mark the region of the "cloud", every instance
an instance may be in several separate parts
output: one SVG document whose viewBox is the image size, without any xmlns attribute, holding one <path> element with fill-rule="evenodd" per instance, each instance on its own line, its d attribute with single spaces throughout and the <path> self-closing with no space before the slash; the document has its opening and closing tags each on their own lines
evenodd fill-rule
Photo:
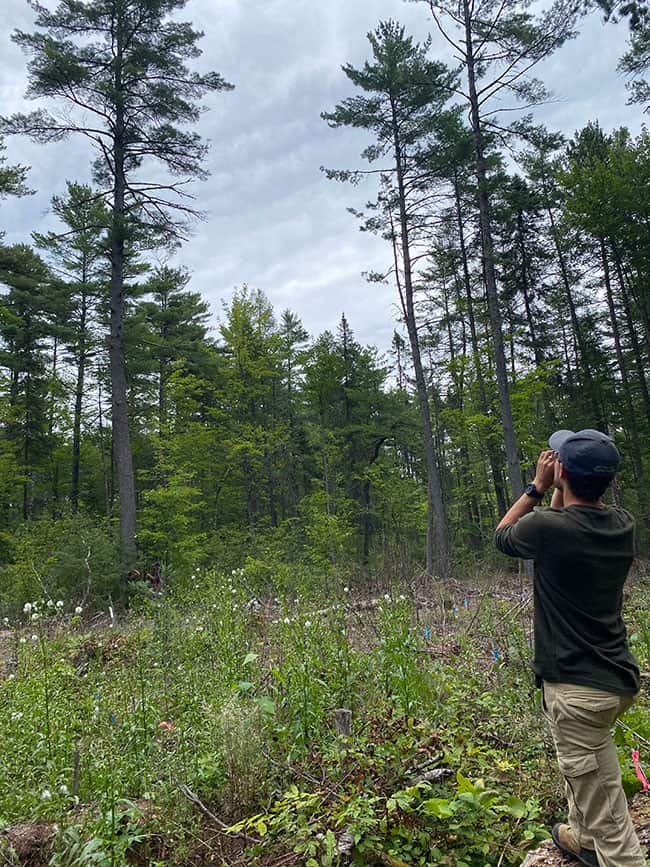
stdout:
<svg viewBox="0 0 650 867">
<path fill-rule="evenodd" d="M 319 4 L 304 0 L 190 0 L 181 16 L 205 32 L 200 69 L 215 69 L 236 85 L 235 92 L 211 95 L 198 129 L 212 143 L 208 163 L 211 179 L 194 187 L 198 207 L 209 214 L 174 260 L 186 265 L 193 274 L 191 287 L 203 293 L 218 316 L 221 300 L 244 282 L 264 290 L 279 311 L 290 306 L 313 333 L 335 327 L 344 311 L 359 339 L 388 348 L 394 326 L 396 294 L 392 287 L 367 283 L 360 272 L 386 268 L 391 253 L 380 239 L 361 233 L 347 206 L 361 207 L 373 193 L 373 181 L 356 188 L 327 181 L 319 167 L 357 167 L 366 138 L 361 132 L 329 129 L 319 116 L 353 91 L 340 66 L 346 62 L 360 66 L 369 54 L 366 33 L 388 16 L 400 20 L 419 41 L 432 29 L 425 4 L 394 0 L 332 0 Z M 626 106 L 624 83 L 615 70 L 625 46 L 625 27 L 604 26 L 595 14 L 581 23 L 581 35 L 546 62 L 538 72 L 559 100 L 538 110 L 535 117 L 568 134 L 598 116 L 606 129 L 626 123 L 635 133 L 641 125 L 640 110 Z M 75 141 L 42 147 L 16 140 L 8 142 L 9 158 L 33 165 L 29 180 L 39 193 L 32 198 L 3 202 L 2 223 L 9 241 L 28 240 L 30 233 L 53 225 L 48 210 L 51 195 L 63 191 L 66 179 L 89 180 L 91 154 L 85 142 Z M 1 44 L 0 97 L 2 114 L 25 109 L 25 59 L 6 34 Z M 23 0 L 3 0 L 4 19 L 10 27 L 30 30 L 33 15 Z M 448 47 L 438 36 L 431 49 L 440 58 L 449 60 Z"/>
</svg>

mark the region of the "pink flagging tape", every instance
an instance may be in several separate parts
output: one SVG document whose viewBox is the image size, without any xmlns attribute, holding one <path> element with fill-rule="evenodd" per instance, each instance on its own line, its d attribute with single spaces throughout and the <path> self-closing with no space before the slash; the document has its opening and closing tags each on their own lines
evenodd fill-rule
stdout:
<svg viewBox="0 0 650 867">
<path fill-rule="evenodd" d="M 650 785 L 644 773 L 640 763 L 639 750 L 634 748 L 631 753 L 632 761 L 635 769 L 636 775 L 642 784 L 644 793 L 650 789 Z"/>
</svg>

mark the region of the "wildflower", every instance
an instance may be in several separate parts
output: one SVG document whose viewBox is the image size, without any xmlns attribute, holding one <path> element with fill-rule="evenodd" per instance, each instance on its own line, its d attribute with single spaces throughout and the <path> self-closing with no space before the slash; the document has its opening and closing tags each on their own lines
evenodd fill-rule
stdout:
<svg viewBox="0 0 650 867">
<path fill-rule="evenodd" d="M 289 625 L 291 623 L 291 619 L 289 617 L 285 617 L 283 620 L 283 622 L 285 625 Z"/>
<path fill-rule="evenodd" d="M 50 608 L 54 607 L 54 604 L 53 600 L 49 599 L 47 601 L 47 607 Z"/>
<path fill-rule="evenodd" d="M 31 603 L 27 602 L 26 601 L 23 608 L 23 612 L 27 614 L 31 613 L 32 609 L 32 607 Z"/>
<path fill-rule="evenodd" d="M 48 790 L 50 789 L 44 789 L 41 795 L 41 799 L 45 801 L 47 801 L 51 800 L 52 796 L 50 791 Z"/>
<path fill-rule="evenodd" d="M 306 620 L 304 625 L 306 629 L 309 629 L 311 626 L 312 625 L 310 620 Z"/>
<path fill-rule="evenodd" d="M 9 619 L 8 617 L 4 617 L 3 620 L 3 624 L 6 626 L 10 625 L 9 624 Z"/>
<path fill-rule="evenodd" d="M 344 586 L 343 591 L 346 594 L 350 592 L 350 588 L 348 586 Z"/>
<path fill-rule="evenodd" d="M 234 587 L 231 588 L 231 592 L 234 596 L 237 592 L 237 589 Z"/>
<path fill-rule="evenodd" d="M 11 720 L 14 721 L 18 721 L 22 718 L 23 714 L 22 712 L 12 712 L 11 716 Z"/>
<path fill-rule="evenodd" d="M 39 618 L 39 614 L 37 612 L 33 612 L 31 616 L 31 620 L 32 622 L 36 622 Z"/>
<path fill-rule="evenodd" d="M 11 681 L 14 680 L 15 676 L 13 673 L 12 673 L 8 675 L 7 680 Z"/>
<path fill-rule="evenodd" d="M 406 599 L 405 595 L 404 594 L 400 594 L 398 598 L 399 598 L 399 601 L 405 601 Z"/>
<path fill-rule="evenodd" d="M 25 644 L 27 640 L 25 637 L 21 637 L 19 641 L 20 641 L 20 644 Z"/>
<path fill-rule="evenodd" d="M 38 635 L 36 634 L 32 634 L 31 639 L 33 641 L 37 641 L 38 639 Z"/>
<path fill-rule="evenodd" d="M 63 600 L 58 600 L 56 603 L 56 608 L 60 610 L 61 609 L 64 607 L 64 603 Z"/>
<path fill-rule="evenodd" d="M 385 601 L 390 602 L 391 600 L 391 598 L 389 594 L 387 592 L 383 597 Z"/>
<path fill-rule="evenodd" d="M 171 732 L 176 730 L 176 726 L 175 726 L 169 721 L 161 721 L 157 727 L 162 730 Z"/>
<path fill-rule="evenodd" d="M 83 608 L 79 605 L 75 607 L 75 612 L 74 610 L 75 615 L 81 615 L 83 611 Z"/>
<path fill-rule="evenodd" d="M 59 788 L 59 793 L 65 796 L 69 794 L 69 792 L 68 787 L 64 784 L 62 784 Z"/>
</svg>

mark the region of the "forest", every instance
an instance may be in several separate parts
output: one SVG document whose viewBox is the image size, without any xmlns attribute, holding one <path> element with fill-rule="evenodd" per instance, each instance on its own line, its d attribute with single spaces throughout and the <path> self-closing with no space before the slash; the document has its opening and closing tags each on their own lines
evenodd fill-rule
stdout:
<svg viewBox="0 0 650 867">
<path fill-rule="evenodd" d="M 553 430 L 594 428 L 613 437 L 624 460 L 606 500 L 636 516 L 636 562 L 625 595 L 630 642 L 643 670 L 650 664 L 650 609 L 646 580 L 650 517 L 650 134 L 590 122 L 575 131 L 548 129 L 535 115 L 553 96 L 536 72 L 594 16 L 629 38 L 618 67 L 639 117 L 650 107 L 650 21 L 644 0 L 528 3 L 517 0 L 414 0 L 429 17 L 431 37 L 419 42 L 400 21 L 401 3 L 367 35 L 364 56 L 338 58 L 348 95 L 336 104 L 315 106 L 325 134 L 365 141 L 354 164 L 321 166 L 321 182 L 363 191 L 366 207 L 349 207 L 349 231 L 375 234 L 386 250 L 382 272 L 357 263 L 371 287 L 391 287 L 397 312 L 390 349 L 362 343 L 344 311 L 336 328 L 311 335 L 294 309 L 275 309 L 264 288 L 241 283 L 222 304 L 217 322 L 183 258 L 183 248 L 200 218 L 209 147 L 195 129 L 207 105 L 227 115 L 232 81 L 197 64 L 203 49 L 188 0 L 28 0 L 34 27 L 12 30 L 29 78 L 22 111 L 0 116 L 0 199 L 41 199 L 51 219 L 11 245 L 0 214 L 0 617 L 0 723 L 7 737 L 0 763 L 0 857 L 8 864 L 75 864 L 428 865 L 514 867 L 549 834 L 543 829 L 562 812 L 562 796 L 532 677 L 532 588 L 530 567 L 495 551 L 494 528 L 534 476 L 537 459 Z M 12 146 L 27 139 L 47 147 L 67 139 L 84 141 L 88 157 L 81 178 L 52 179 L 52 188 L 36 190 Z M 639 701 L 615 730 L 626 793 L 640 790 L 629 749 L 650 746 L 650 715 Z"/>
</svg>

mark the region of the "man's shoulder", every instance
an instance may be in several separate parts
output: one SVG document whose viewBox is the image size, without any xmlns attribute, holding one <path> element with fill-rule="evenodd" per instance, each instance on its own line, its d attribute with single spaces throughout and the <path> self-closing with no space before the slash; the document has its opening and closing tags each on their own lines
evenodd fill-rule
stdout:
<svg viewBox="0 0 650 867">
<path fill-rule="evenodd" d="M 606 524 L 633 528 L 635 524 L 635 519 L 632 513 L 622 507 L 604 504 L 600 507 L 571 505 L 567 507 L 538 507 L 534 511 L 538 521 L 549 527 L 569 527 L 577 525 L 592 525 L 596 526 Z"/>
</svg>

